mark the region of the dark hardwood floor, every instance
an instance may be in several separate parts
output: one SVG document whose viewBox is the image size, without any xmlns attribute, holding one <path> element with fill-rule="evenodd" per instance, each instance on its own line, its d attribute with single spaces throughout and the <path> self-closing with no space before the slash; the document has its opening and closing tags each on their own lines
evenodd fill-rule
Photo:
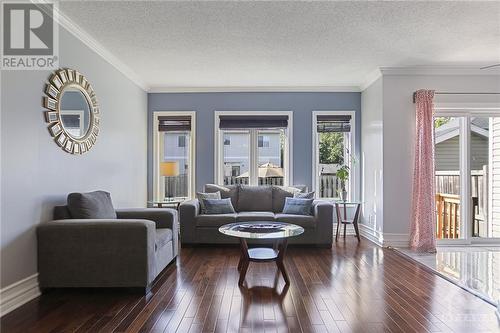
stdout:
<svg viewBox="0 0 500 333">
<path fill-rule="evenodd" d="M 285 262 L 291 279 L 291 286 L 285 290 L 282 277 L 275 281 L 277 270 L 274 263 L 251 263 L 247 276 L 247 286 L 239 288 L 237 267 L 239 248 L 223 247 L 183 248 L 177 266 L 171 265 L 161 274 L 148 297 L 120 290 L 54 290 L 1 318 L 1 332 L 238 332 L 483 332 L 500 332 L 493 307 L 463 290 L 401 257 L 391 250 L 380 248 L 363 239 L 360 245 L 352 235 L 345 243 L 342 239 L 331 249 L 301 248 L 289 248 Z"/>
</svg>

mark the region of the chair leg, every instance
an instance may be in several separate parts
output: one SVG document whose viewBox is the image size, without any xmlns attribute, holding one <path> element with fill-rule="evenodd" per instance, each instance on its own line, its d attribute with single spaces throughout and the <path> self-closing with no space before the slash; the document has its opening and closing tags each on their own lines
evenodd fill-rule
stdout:
<svg viewBox="0 0 500 333">
<path fill-rule="evenodd" d="M 344 234 L 343 237 L 345 241 L 346 235 L 346 228 L 347 224 L 344 224 Z"/>
</svg>

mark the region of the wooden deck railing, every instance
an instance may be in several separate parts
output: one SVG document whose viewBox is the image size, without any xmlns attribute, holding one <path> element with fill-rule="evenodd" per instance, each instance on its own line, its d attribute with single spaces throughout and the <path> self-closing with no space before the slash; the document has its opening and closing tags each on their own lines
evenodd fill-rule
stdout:
<svg viewBox="0 0 500 333">
<path fill-rule="evenodd" d="M 439 193 L 436 196 L 437 224 L 437 239 L 455 239 L 460 237 L 460 199 L 459 195 L 456 195 Z"/>
</svg>

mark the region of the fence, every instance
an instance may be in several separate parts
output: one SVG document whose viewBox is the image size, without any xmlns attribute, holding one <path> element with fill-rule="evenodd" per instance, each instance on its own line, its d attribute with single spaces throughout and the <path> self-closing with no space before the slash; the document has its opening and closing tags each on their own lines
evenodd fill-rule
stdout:
<svg viewBox="0 0 500 333">
<path fill-rule="evenodd" d="M 341 184 L 334 173 L 327 175 L 321 175 L 319 179 L 319 196 L 323 198 L 332 198 L 339 197 L 339 193 L 341 192 Z M 274 185 L 283 186 L 283 177 L 265 177 L 258 180 L 259 185 Z M 229 176 L 224 178 L 224 185 L 229 185 L 240 184 L 247 185 L 249 181 L 247 177 L 239 177 Z"/>
<path fill-rule="evenodd" d="M 460 173 L 457 171 L 437 171 L 435 176 L 436 186 L 436 202 L 437 224 L 436 229 L 438 239 L 456 238 L 460 238 Z M 471 183 L 472 225 L 472 235 L 484 237 L 487 233 L 487 227 L 486 223 L 488 214 L 488 179 L 487 166 L 483 166 L 483 170 L 472 170 L 470 179 Z"/>
</svg>

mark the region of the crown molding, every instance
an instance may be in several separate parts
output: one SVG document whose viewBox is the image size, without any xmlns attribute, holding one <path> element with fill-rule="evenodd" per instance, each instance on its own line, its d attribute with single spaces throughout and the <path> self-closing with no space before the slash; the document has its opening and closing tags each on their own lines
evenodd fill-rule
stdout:
<svg viewBox="0 0 500 333">
<path fill-rule="evenodd" d="M 421 66 L 399 67 L 380 67 L 379 70 L 383 76 L 400 75 L 416 75 L 414 76 L 423 75 L 477 75 L 481 76 L 488 75 L 500 75 L 500 69 L 494 68 L 481 70 L 479 65 L 472 66 Z"/>
<path fill-rule="evenodd" d="M 58 24 L 72 34 L 93 51 L 96 53 L 143 90 L 147 92 L 149 88 L 147 84 L 129 67 L 126 65 L 100 43 L 74 22 L 60 10 L 58 6 L 54 6 L 53 18 Z M 53 3 L 52 1 L 42 0 L 30 0 L 35 4 L 48 4 Z M 52 15 L 52 13 L 48 13 L 46 14 Z"/>
<path fill-rule="evenodd" d="M 243 86 L 245 87 L 232 86 L 222 87 L 224 86 L 212 87 L 175 87 L 152 87 L 147 91 L 150 93 L 194 93 L 223 92 L 360 92 L 360 88 L 357 86 Z"/>
<path fill-rule="evenodd" d="M 368 74 L 365 79 L 359 87 L 360 91 L 364 91 L 366 89 L 370 86 L 381 77 L 382 77 L 382 73 L 380 69 L 381 68 L 378 68 Z"/>
</svg>

